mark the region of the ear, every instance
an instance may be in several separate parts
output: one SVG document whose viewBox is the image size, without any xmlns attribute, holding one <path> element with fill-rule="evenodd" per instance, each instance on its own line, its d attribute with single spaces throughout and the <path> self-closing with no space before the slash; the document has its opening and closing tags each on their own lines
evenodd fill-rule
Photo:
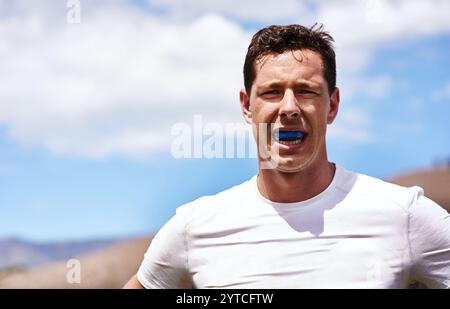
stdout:
<svg viewBox="0 0 450 309">
<path fill-rule="evenodd" d="M 336 87 L 330 97 L 330 108 L 327 117 L 327 124 L 332 124 L 337 115 L 339 109 L 340 95 L 339 88 Z"/>
<path fill-rule="evenodd" d="M 252 114 L 250 110 L 250 101 L 249 94 L 248 96 L 245 89 L 241 89 L 240 92 L 240 102 L 243 114 L 243 116 L 245 120 L 248 124 L 252 124 Z"/>
</svg>

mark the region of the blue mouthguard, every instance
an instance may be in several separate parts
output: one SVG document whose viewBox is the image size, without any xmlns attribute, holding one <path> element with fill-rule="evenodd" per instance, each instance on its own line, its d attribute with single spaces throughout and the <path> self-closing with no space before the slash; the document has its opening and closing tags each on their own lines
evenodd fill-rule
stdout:
<svg viewBox="0 0 450 309">
<path fill-rule="evenodd" d="M 277 139 L 279 140 L 288 141 L 295 140 L 303 138 L 304 134 L 303 132 L 299 131 L 279 131 L 277 135 Z"/>
</svg>

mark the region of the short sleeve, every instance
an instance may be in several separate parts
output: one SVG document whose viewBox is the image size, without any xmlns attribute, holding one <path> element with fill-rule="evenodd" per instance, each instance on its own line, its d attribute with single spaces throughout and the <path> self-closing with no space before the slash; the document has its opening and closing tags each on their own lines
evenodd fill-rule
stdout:
<svg viewBox="0 0 450 309">
<path fill-rule="evenodd" d="M 188 270 L 186 234 L 186 228 L 184 212 L 178 209 L 176 215 L 169 220 L 159 231 L 152 241 L 145 255 L 137 274 L 137 278 L 142 285 L 146 288 L 166 289 L 189 288 L 193 288 L 192 280 Z"/>
<path fill-rule="evenodd" d="M 409 215 L 409 240 L 413 265 L 412 270 L 412 278 L 424 284 L 429 288 L 450 288 L 450 216 L 447 211 L 431 200 L 420 194 L 414 200 L 410 208 Z"/>
</svg>

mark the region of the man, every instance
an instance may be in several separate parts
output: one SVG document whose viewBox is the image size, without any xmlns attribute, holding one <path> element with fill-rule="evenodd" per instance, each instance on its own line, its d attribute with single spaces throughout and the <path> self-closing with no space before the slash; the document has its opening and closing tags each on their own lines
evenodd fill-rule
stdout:
<svg viewBox="0 0 450 309">
<path fill-rule="evenodd" d="M 339 109 L 339 90 L 336 86 L 336 65 L 331 36 L 320 27 L 307 28 L 297 25 L 268 27 L 255 34 L 249 47 L 244 66 L 244 88 L 239 94 L 245 122 L 253 125 L 255 135 L 261 147 L 261 135 L 267 135 L 268 158 L 259 155 L 259 173 L 249 181 L 213 196 L 206 196 L 178 208 L 175 216 L 162 228 L 154 239 L 137 274 L 127 283 L 126 287 L 167 288 L 403 288 L 414 282 L 420 282 L 432 288 L 450 287 L 450 215 L 432 201 L 423 196 L 423 191 L 420 187 L 405 188 L 349 171 L 328 161 L 325 139 L 327 126 L 333 122 Z M 269 160 L 272 168 L 263 165 Z"/>
</svg>

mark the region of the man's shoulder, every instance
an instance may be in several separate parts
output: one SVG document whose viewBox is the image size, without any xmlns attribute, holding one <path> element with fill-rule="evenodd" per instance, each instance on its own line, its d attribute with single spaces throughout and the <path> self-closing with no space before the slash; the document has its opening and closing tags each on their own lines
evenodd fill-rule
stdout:
<svg viewBox="0 0 450 309">
<path fill-rule="evenodd" d="M 416 186 L 410 187 L 406 187 L 389 182 L 380 178 L 375 177 L 360 173 L 357 173 L 358 181 L 358 185 L 365 189 L 372 191 L 378 194 L 383 194 L 395 196 L 409 194 L 412 192 L 422 191 L 422 188 Z"/>
<path fill-rule="evenodd" d="M 225 207 L 238 207 L 244 203 L 247 198 L 251 198 L 255 183 L 255 177 L 252 178 L 241 183 L 224 190 L 213 195 L 204 195 L 192 201 L 177 208 L 177 214 L 183 214 L 187 216 L 197 216 L 203 213 L 203 214 L 210 215 L 215 214 L 220 211 Z"/>
<path fill-rule="evenodd" d="M 357 177 L 352 191 L 359 194 L 367 199 L 371 199 L 381 201 L 392 202 L 400 206 L 405 210 L 420 196 L 423 195 L 423 190 L 420 186 L 406 187 L 402 186 L 371 176 L 360 173 L 356 173 Z"/>
</svg>

